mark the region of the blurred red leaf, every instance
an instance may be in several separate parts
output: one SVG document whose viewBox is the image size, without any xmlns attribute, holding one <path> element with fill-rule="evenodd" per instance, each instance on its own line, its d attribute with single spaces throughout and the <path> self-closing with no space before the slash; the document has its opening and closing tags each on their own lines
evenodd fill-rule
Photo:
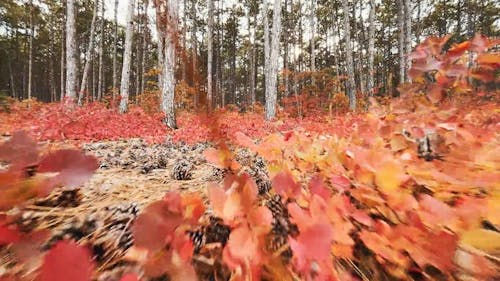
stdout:
<svg viewBox="0 0 500 281">
<path fill-rule="evenodd" d="M 139 279 L 136 274 L 132 273 L 127 273 L 129 274 L 125 274 L 120 280 L 121 281 L 139 281 Z"/>
<path fill-rule="evenodd" d="M 2 246 L 17 242 L 20 240 L 21 236 L 17 228 L 17 227 L 7 225 L 0 217 L 0 246 Z"/>
<path fill-rule="evenodd" d="M 84 155 L 81 151 L 67 149 L 65 150 L 59 150 L 46 155 L 39 164 L 38 171 L 42 173 L 47 172 L 58 172 L 59 174 L 51 180 L 55 185 L 61 184 L 71 187 L 80 185 L 90 178 L 98 167 L 98 160 L 93 156 Z"/>
<path fill-rule="evenodd" d="M 75 281 L 88 281 L 92 280 L 92 274 L 94 267 L 89 251 L 73 242 L 65 241 L 61 241 L 56 244 L 46 255 L 40 271 L 40 273 L 36 280 L 39 281 L 66 281 L 70 280 Z"/>
<path fill-rule="evenodd" d="M 469 41 L 464 41 L 451 47 L 448 51 L 448 55 L 455 58 L 455 57 L 459 57 L 463 55 L 466 51 L 468 51 L 471 45 L 471 42 Z"/>
<path fill-rule="evenodd" d="M 0 160 L 11 162 L 17 165 L 28 165 L 35 164 L 38 159 L 38 154 L 37 143 L 31 138 L 28 135 L 25 131 L 16 131 L 13 135 L 9 140 L 1 144 L 0 145 Z"/>
<path fill-rule="evenodd" d="M 327 188 L 322 179 L 320 176 L 316 175 L 310 180 L 309 184 L 309 188 L 312 193 L 317 195 L 324 199 L 324 200 L 328 200 L 329 197 L 330 199 L 331 193 Z"/>
<path fill-rule="evenodd" d="M 477 62 L 480 64 L 489 64 L 500 65 L 500 52 L 496 52 L 494 53 L 484 53 L 480 54 L 477 58 Z"/>
<path fill-rule="evenodd" d="M 300 193 L 301 189 L 300 185 L 296 183 L 291 174 L 287 172 L 279 172 L 272 180 L 272 185 L 274 189 L 275 189 L 277 193 L 287 197 L 295 197 Z"/>
<path fill-rule="evenodd" d="M 487 37 L 478 33 L 473 37 L 473 38 L 471 42 L 471 46 L 470 48 L 471 50 L 479 53 L 484 52 L 487 48 L 489 44 L 489 41 Z"/>
<path fill-rule="evenodd" d="M 175 229 L 182 223 L 183 219 L 181 213 L 172 212 L 170 209 L 171 205 L 167 202 L 162 200 L 163 201 L 157 201 L 149 205 L 136 219 L 132 228 L 135 245 L 140 247 L 144 247 L 152 251 L 160 249 L 170 241 L 168 241 L 169 235 L 172 235 Z"/>
</svg>

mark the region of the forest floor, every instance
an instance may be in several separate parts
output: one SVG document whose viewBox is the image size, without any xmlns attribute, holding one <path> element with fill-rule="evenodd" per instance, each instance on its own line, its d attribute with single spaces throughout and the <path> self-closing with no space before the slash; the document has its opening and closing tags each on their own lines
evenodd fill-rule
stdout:
<svg viewBox="0 0 500 281">
<path fill-rule="evenodd" d="M 117 281 L 126 273 L 134 273 L 146 280 L 170 280 L 164 274 L 162 278 L 148 276 L 136 247 L 136 235 L 154 233 L 154 224 L 134 234 L 133 227 L 138 218 L 149 220 L 147 211 L 153 202 L 167 202 L 169 191 L 178 191 L 180 195 L 196 194 L 206 209 L 231 224 L 231 234 L 225 233 L 225 250 L 239 254 L 245 241 L 232 244 L 231 235 L 250 220 L 237 214 L 255 211 L 245 203 L 250 193 L 229 190 L 243 178 L 227 176 L 233 160 L 242 165 L 235 170 L 248 172 L 260 194 L 261 188 L 272 188 L 272 192 L 281 196 L 278 202 L 268 198 L 263 199 L 274 217 L 276 209 L 285 210 L 277 215 L 272 227 L 285 221 L 287 229 L 298 228 L 301 232 L 284 232 L 285 244 L 278 244 L 278 252 L 264 252 L 282 258 L 287 268 L 264 280 L 299 280 L 295 272 L 298 260 L 321 255 L 315 240 L 333 248 L 324 255 L 328 260 L 320 266 L 332 266 L 348 280 L 497 280 L 500 264 L 500 222 L 497 214 L 500 209 L 499 104 L 481 99 L 474 100 L 476 107 L 458 103 L 437 108 L 420 101 L 400 100 L 400 104 L 374 106 L 369 113 L 336 118 L 284 118 L 268 123 L 255 113 L 241 114 L 229 111 L 216 114 L 212 117 L 183 114 L 180 119 L 181 128 L 175 132 L 166 129 L 157 115 L 147 115 L 137 108 L 122 116 L 98 104 L 69 113 L 57 105 L 37 105 L 37 110 L 16 109 L 14 113 L 1 115 L 0 132 L 6 135 L 0 143 L 6 143 L 14 131 L 25 128 L 38 140 L 42 152 L 73 148 L 97 158 L 99 166 L 88 182 L 76 188 L 57 188 L 47 197 L 33 199 L 0 214 L 1 220 L 5 214 L 26 236 L 46 230 L 50 233 L 39 246 L 43 250 L 39 257 L 63 240 L 74 240 L 90 249 L 95 268 L 92 280 Z M 25 276 L 38 271 L 41 259 L 19 262 L 19 247 L 2 247 L 0 251 L 0 275 Z M 205 264 L 195 266 L 199 278 L 204 281 L 231 271 L 218 263 L 231 258 L 219 252 L 215 257 L 201 259 Z M 307 238 L 311 224 L 334 233 L 333 238 L 318 239 L 314 232 Z M 288 241 L 305 244 L 292 252 Z M 188 197 L 185 210 L 199 207 Z M 213 226 L 200 220 L 202 231 Z M 226 142 L 230 147 L 227 151 L 215 141 Z M 216 280 L 230 280 L 228 275 Z M 11 184 L 6 180 L 0 178 L 0 183 Z M 289 215 L 287 208 L 296 210 Z M 146 134 L 143 139 L 135 135 Z M 269 207 L 269 202 L 279 205 Z M 263 251 L 260 245 L 255 251 Z"/>
</svg>

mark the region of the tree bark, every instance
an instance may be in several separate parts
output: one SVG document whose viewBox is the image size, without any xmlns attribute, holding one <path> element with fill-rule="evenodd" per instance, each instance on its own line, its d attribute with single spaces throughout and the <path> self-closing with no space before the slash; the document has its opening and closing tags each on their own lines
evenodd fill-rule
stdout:
<svg viewBox="0 0 500 281">
<path fill-rule="evenodd" d="M 346 57 L 346 69 L 348 77 L 346 81 L 346 93 L 349 98 L 349 108 L 352 110 L 356 110 L 356 103 L 355 82 L 354 75 L 353 56 L 352 51 L 351 36 L 349 14 L 350 12 L 348 0 L 342 0 L 342 4 L 344 17 L 345 41 Z"/>
<path fill-rule="evenodd" d="M 63 102 L 65 94 L 65 55 L 66 57 L 65 50 L 65 20 L 66 20 L 64 11 L 62 16 L 63 18 L 61 26 L 61 48 L 60 69 L 60 101 Z M 63 6 L 65 5 L 63 2 Z"/>
<path fill-rule="evenodd" d="M 284 34 L 283 34 L 285 39 L 284 46 L 283 63 L 283 67 L 286 73 L 283 76 L 284 92 L 284 96 L 287 97 L 289 96 L 289 76 L 290 72 L 289 69 L 289 48 L 290 38 L 289 40 L 290 25 L 289 20 L 290 22 L 290 14 L 288 10 L 289 5 L 288 4 L 288 0 L 285 0 L 284 5 L 284 12 L 285 10 L 284 19 Z M 293 9 L 293 0 L 291 4 L 291 9 Z"/>
<path fill-rule="evenodd" d="M 207 106 L 208 112 L 211 112 L 213 108 L 213 84 L 212 86 L 213 78 L 213 34 L 213 0 L 208 0 L 208 30 L 207 34 L 208 48 L 207 76 Z"/>
<path fill-rule="evenodd" d="M 70 100 L 68 102 L 72 103 L 73 100 L 76 96 L 77 87 L 76 66 L 76 37 L 75 14 L 75 0 L 67 0 L 66 31 L 66 92 L 65 96 Z"/>
<path fill-rule="evenodd" d="M 263 15 L 264 33 L 264 66 L 266 97 L 266 110 L 267 112 L 268 89 L 270 74 L 270 45 L 269 30 L 268 9 L 268 4 L 267 0 L 264 0 L 263 10 L 262 11 Z"/>
<path fill-rule="evenodd" d="M 403 6 L 405 0 L 398 0 L 398 23 L 399 37 L 398 37 L 399 69 L 400 82 L 404 82 L 406 81 L 406 77 L 405 64 L 406 66 L 405 57 L 405 39 L 404 16 L 404 10 Z"/>
<path fill-rule="evenodd" d="M 367 88 L 369 96 L 373 96 L 374 92 L 374 54 L 375 32 L 375 0 L 370 0 L 369 26 L 369 30 L 368 55 L 368 73 Z"/>
<path fill-rule="evenodd" d="M 162 107 L 164 111 L 165 115 L 164 123 L 172 129 L 176 129 L 177 127 L 175 112 L 175 87 L 176 83 L 175 78 L 175 71 L 176 61 L 175 50 L 178 27 L 178 0 L 164 0 L 168 3 L 163 3 L 156 7 L 157 11 L 163 16 L 159 17 L 160 21 L 156 23 L 160 29 L 159 31 L 163 33 L 162 35 L 165 39 L 164 54 L 164 64 L 162 69 L 163 79 L 162 77 L 161 99 Z"/>
<path fill-rule="evenodd" d="M 255 104 L 256 99 L 255 101 L 256 91 L 255 87 L 256 85 L 255 80 L 256 66 L 255 68 L 256 54 L 256 37 L 255 39 L 256 31 L 256 25 L 257 21 L 256 18 L 256 14 L 254 14 L 254 20 L 252 25 L 251 26 L 250 19 L 250 14 L 248 17 L 248 24 L 250 37 L 251 51 L 250 58 L 249 87 L 250 105 L 251 103 L 253 109 L 254 104 Z"/>
<path fill-rule="evenodd" d="M 32 95 L 32 72 L 33 66 L 32 68 L 33 62 L 33 39 L 34 35 L 33 8 L 33 2 L 34 1 L 30 0 L 29 4 L 30 6 L 30 14 L 29 18 L 30 26 L 29 47 L 29 55 L 28 76 L 28 108 L 30 108 L 30 104 Z"/>
<path fill-rule="evenodd" d="M 197 65 L 198 56 L 197 49 L 197 39 L 196 35 L 198 28 L 197 29 L 196 16 L 196 1 L 191 1 L 191 8 L 190 6 L 191 12 L 192 25 L 191 36 L 191 41 L 192 47 L 191 45 L 192 61 L 192 86 L 193 86 L 195 90 L 194 103 L 195 108 L 198 108 L 199 101 L 198 86 L 198 77 L 197 72 L 198 74 Z"/>
<path fill-rule="evenodd" d="M 133 26 L 134 4 L 134 0 L 129 0 L 128 6 L 127 19 L 127 25 L 125 37 L 125 48 L 123 58 L 123 62 L 121 80 L 120 95 L 121 97 L 119 111 L 120 113 L 124 113 L 128 111 L 129 87 L 131 67 L 132 54 L 133 32 Z"/>
<path fill-rule="evenodd" d="M 114 26 L 113 47 L 113 77 L 112 102 L 112 106 L 115 106 L 116 94 L 118 87 L 118 74 L 117 65 L 118 67 L 117 60 L 117 55 L 118 33 L 118 21 L 117 17 L 118 9 L 118 0 L 115 0 L 114 5 Z"/>
<path fill-rule="evenodd" d="M 98 83 L 98 87 L 97 100 L 100 101 L 103 95 L 105 85 L 103 79 L 104 81 L 104 67 L 103 63 L 104 53 L 104 25 L 105 21 L 104 16 L 105 8 L 104 1 L 102 0 L 101 14 L 100 30 L 100 34 L 99 55 L 99 64 Z"/>
<path fill-rule="evenodd" d="M 274 0 L 273 15 L 272 38 L 268 38 L 268 49 L 269 61 L 265 62 L 269 64 L 268 69 L 269 79 L 267 79 L 268 84 L 266 86 L 266 120 L 270 120 L 274 118 L 276 114 L 277 92 L 277 76 L 278 68 L 279 52 L 279 48 L 281 29 L 281 0 Z M 266 15 L 265 18 L 267 18 L 267 11 L 265 11 Z"/>
<path fill-rule="evenodd" d="M 93 15 L 89 37 L 89 44 L 86 52 L 85 59 L 85 63 L 83 75 L 81 82 L 80 89 L 78 97 L 78 104 L 80 107 L 83 103 L 83 96 L 85 93 L 87 85 L 88 78 L 88 74 L 90 70 L 91 65 L 90 63 L 92 59 L 92 54 L 94 46 L 94 42 L 95 24 L 97 16 L 98 10 L 98 0 L 94 0 L 95 2 Z"/>
<path fill-rule="evenodd" d="M 141 73 L 142 49 L 141 51 L 142 45 L 142 41 L 144 33 L 143 32 L 143 21 L 144 17 L 141 14 L 141 4 L 138 0 L 137 7 L 137 18 L 136 33 L 138 37 L 135 43 L 136 47 L 135 56 L 135 103 L 138 104 L 139 100 L 140 89 L 141 77 Z"/>
<path fill-rule="evenodd" d="M 315 27 L 316 29 L 315 23 L 315 19 L 316 7 L 315 0 L 311 0 L 310 22 L 311 33 L 310 48 L 311 55 L 310 60 L 310 69 L 312 73 L 311 82 L 313 86 L 315 85 L 315 81 L 314 74 L 316 71 L 316 66 L 315 35 Z"/>
<path fill-rule="evenodd" d="M 143 26 L 144 24 L 143 32 L 143 36 L 142 41 L 143 39 L 142 51 L 143 55 L 142 56 L 141 62 L 142 74 L 141 89 L 141 93 L 145 93 L 146 83 L 146 59 L 148 52 L 147 53 L 148 47 L 148 41 L 149 35 L 148 37 L 149 32 L 148 23 L 148 19 L 147 12 L 149 8 L 149 0 L 145 0 L 144 4 L 145 6 L 144 15 L 144 19 Z"/>
<path fill-rule="evenodd" d="M 411 38 L 412 34 L 412 23 L 411 4 L 410 0 L 403 0 L 404 2 L 404 11 L 405 39 L 405 81 L 409 81 L 409 77 L 408 73 L 411 66 L 411 61 L 409 57 L 410 54 L 412 50 Z"/>
</svg>

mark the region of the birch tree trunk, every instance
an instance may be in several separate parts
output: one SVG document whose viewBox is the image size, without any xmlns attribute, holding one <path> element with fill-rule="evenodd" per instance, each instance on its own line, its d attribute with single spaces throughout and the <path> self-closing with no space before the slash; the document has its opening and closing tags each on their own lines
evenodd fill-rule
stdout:
<svg viewBox="0 0 500 281">
<path fill-rule="evenodd" d="M 250 58 L 249 87 L 250 103 L 253 109 L 253 107 L 255 103 L 255 92 L 256 94 L 255 87 L 256 83 L 255 82 L 255 72 L 256 50 L 256 42 L 255 37 L 256 25 L 257 21 L 256 20 L 256 16 L 254 16 L 254 20 L 253 25 L 251 25 L 250 20 L 250 14 L 248 17 L 248 24 L 250 37 L 251 51 Z"/>
<path fill-rule="evenodd" d="M 199 101 L 198 88 L 198 81 L 197 72 L 198 74 L 197 65 L 198 56 L 197 51 L 197 39 L 196 34 L 198 29 L 197 26 L 196 20 L 192 21 L 191 41 L 192 47 L 191 45 L 192 57 L 192 86 L 193 86 L 195 90 L 194 103 L 195 108 L 198 108 Z M 194 19 L 196 18 L 196 1 L 191 1 L 191 18 Z"/>
<path fill-rule="evenodd" d="M 316 63 L 315 38 L 315 34 L 316 30 L 315 26 L 316 6 L 315 0 L 311 0 L 310 24 L 311 33 L 310 48 L 311 53 L 310 62 L 311 71 L 313 76 L 311 80 L 313 87 L 315 84 L 314 72 L 316 72 Z"/>
<path fill-rule="evenodd" d="M 146 60 L 147 50 L 148 44 L 146 31 L 148 31 L 148 20 L 147 13 L 149 6 L 149 0 L 145 0 L 144 3 L 144 11 L 143 34 L 142 41 L 143 39 L 142 46 L 141 71 L 142 73 L 141 87 L 140 89 L 141 93 L 144 93 L 146 85 Z"/>
<path fill-rule="evenodd" d="M 103 95 L 104 89 L 104 68 L 103 64 L 104 50 L 104 25 L 105 21 L 104 16 L 105 9 L 104 0 L 102 0 L 101 14 L 100 19 L 101 20 L 100 25 L 100 34 L 99 55 L 99 63 L 98 84 L 98 89 L 97 100 L 99 100 L 100 101 Z"/>
<path fill-rule="evenodd" d="M 277 76 L 278 68 L 279 52 L 279 48 L 281 29 L 281 0 L 274 0 L 273 14 L 272 39 L 268 38 L 270 44 L 268 44 L 268 49 L 269 61 L 265 62 L 269 64 L 268 69 L 269 80 L 268 78 L 268 83 L 266 86 L 266 120 L 270 120 L 275 117 L 276 113 L 277 93 Z M 265 18 L 267 18 L 267 10 L 266 14 Z"/>
<path fill-rule="evenodd" d="M 350 12 L 348 0 L 342 0 L 342 4 L 344 17 L 345 41 L 346 55 L 346 69 L 348 77 L 346 81 L 346 93 L 349 98 L 349 106 L 351 110 L 356 110 L 356 102 L 355 83 L 354 74 L 353 57 L 351 40 L 351 36 L 349 14 Z"/>
<path fill-rule="evenodd" d="M 363 59 L 364 61 L 363 51 L 365 35 L 364 30 L 364 24 L 362 15 L 363 5 L 362 1 L 359 1 L 359 15 L 358 15 L 360 23 L 360 28 L 359 32 L 355 26 L 355 32 L 357 32 L 358 50 L 357 72 L 359 76 L 359 82 L 361 95 L 365 97 L 366 91 L 365 83 L 366 79 L 364 74 Z M 355 1 L 353 9 L 353 15 L 355 18 L 357 4 Z"/>
<path fill-rule="evenodd" d="M 127 26 L 125 36 L 125 47 L 123 57 L 123 62 L 121 80 L 120 94 L 121 98 L 120 102 L 119 111 L 120 113 L 124 113 L 128 111 L 129 88 L 130 77 L 131 67 L 132 51 L 133 35 L 133 26 L 134 4 L 134 0 L 129 0 L 128 4 L 127 19 Z"/>
<path fill-rule="evenodd" d="M 164 63 L 164 48 L 165 38 L 164 38 L 162 33 L 158 33 L 158 48 L 157 52 L 158 60 L 158 68 L 159 72 L 158 77 L 158 87 L 161 91 L 161 89 L 163 85 L 163 76 L 162 71 Z M 161 108 L 162 111 L 165 109 Z"/>
<path fill-rule="evenodd" d="M 406 81 L 405 62 L 405 38 L 404 17 L 404 10 L 403 5 L 405 0 L 398 0 L 398 27 L 399 33 L 398 42 L 399 64 L 399 68 L 400 82 L 402 82 Z"/>
<path fill-rule="evenodd" d="M 135 56 L 135 103 L 138 104 L 139 102 L 140 87 L 141 79 L 141 69 L 142 52 L 141 47 L 142 49 L 142 41 L 144 33 L 143 30 L 143 21 L 144 17 L 141 14 L 141 4 L 138 0 L 137 7 L 137 14 L 136 19 L 137 17 L 136 33 L 138 37 L 136 41 Z"/>
<path fill-rule="evenodd" d="M 32 72 L 33 66 L 32 68 L 33 62 L 33 39 L 34 35 L 33 8 L 33 2 L 34 1 L 30 0 L 29 4 L 30 6 L 30 14 L 29 18 L 30 26 L 29 47 L 29 55 L 28 76 L 28 108 L 30 108 L 30 103 L 32 95 Z"/>
<path fill-rule="evenodd" d="M 93 0 L 95 1 L 93 15 L 91 24 L 91 28 L 89 36 L 89 44 L 86 52 L 85 59 L 85 63 L 83 75 L 81 82 L 80 89 L 78 97 L 78 105 L 81 106 L 83 102 L 83 96 L 85 93 L 87 85 L 88 78 L 88 74 L 90 70 L 92 54 L 94 47 L 94 40 L 95 24 L 97 16 L 98 11 L 98 7 L 99 1 L 97 0 Z"/>
<path fill-rule="evenodd" d="M 264 35 L 264 71 L 266 95 L 266 110 L 267 112 L 268 89 L 270 73 L 270 45 L 269 30 L 268 9 L 268 0 L 264 0 L 263 10 L 262 11 L 263 15 Z"/>
<path fill-rule="evenodd" d="M 375 32 L 375 0 L 370 0 L 369 26 L 369 30 L 368 55 L 368 73 L 367 88 L 369 96 L 373 96 L 374 92 L 374 54 Z"/>
<path fill-rule="evenodd" d="M 65 57 L 66 56 L 65 51 L 65 21 L 66 19 L 64 15 L 65 14 L 63 11 L 63 18 L 61 26 L 61 48 L 60 69 L 60 101 L 63 102 L 65 95 L 65 68 L 66 64 Z"/>
<path fill-rule="evenodd" d="M 283 17 L 284 24 L 284 30 L 283 35 L 285 39 L 284 46 L 283 63 L 283 67 L 286 72 L 283 76 L 284 92 L 284 96 L 287 97 L 289 96 L 289 78 L 290 74 L 289 67 L 289 45 L 290 41 L 289 37 L 290 29 L 290 13 L 288 10 L 289 5 L 288 4 L 288 0 L 285 0 L 284 5 L 284 9 L 285 13 Z M 290 6 L 293 11 L 293 0 Z"/>
<path fill-rule="evenodd" d="M 208 0 L 208 30 L 207 35 L 208 47 L 207 45 L 208 51 L 207 74 L 207 108 L 210 113 L 213 108 L 213 84 L 212 86 L 213 78 L 213 34 L 213 0 Z"/>
<path fill-rule="evenodd" d="M 113 67 L 113 82 L 112 88 L 113 86 L 112 93 L 112 104 L 114 107 L 116 98 L 116 94 L 118 87 L 117 82 L 118 84 L 117 69 L 117 55 L 118 33 L 118 21 L 117 17 L 118 9 L 118 0 L 115 0 L 114 5 L 114 26 L 113 47 L 113 63 L 112 61 Z"/>
<path fill-rule="evenodd" d="M 178 13 L 178 0 L 165 0 L 156 2 L 155 3 L 157 14 L 157 28 L 160 35 L 164 39 L 163 66 L 161 70 L 162 75 L 161 96 L 161 107 L 165 114 L 164 123 L 168 126 L 173 129 L 177 128 L 175 112 L 175 88 L 176 84 L 175 75 L 176 60 L 175 51 L 179 20 Z"/>
<path fill-rule="evenodd" d="M 76 37 L 75 14 L 75 0 L 68 0 L 67 3 L 66 28 L 66 92 L 65 96 L 68 100 L 71 104 L 76 96 L 77 87 L 76 66 Z"/>
<path fill-rule="evenodd" d="M 405 81 L 409 81 L 409 77 L 408 73 L 411 66 L 411 61 L 409 58 L 409 56 L 412 50 L 411 37 L 412 16 L 411 13 L 412 9 L 411 8 L 411 4 L 410 0 L 403 0 L 404 2 L 404 15 L 405 37 Z"/>
</svg>

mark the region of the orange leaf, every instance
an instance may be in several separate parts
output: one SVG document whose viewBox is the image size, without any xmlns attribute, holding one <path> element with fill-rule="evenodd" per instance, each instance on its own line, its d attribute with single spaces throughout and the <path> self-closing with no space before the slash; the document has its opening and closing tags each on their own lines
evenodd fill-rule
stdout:
<svg viewBox="0 0 500 281">
<path fill-rule="evenodd" d="M 401 166 L 401 164 L 394 161 L 387 161 L 377 168 L 375 179 L 375 183 L 385 192 L 392 192 L 396 191 L 399 186 L 403 183 L 405 179 L 405 175 L 404 170 Z"/>
</svg>

